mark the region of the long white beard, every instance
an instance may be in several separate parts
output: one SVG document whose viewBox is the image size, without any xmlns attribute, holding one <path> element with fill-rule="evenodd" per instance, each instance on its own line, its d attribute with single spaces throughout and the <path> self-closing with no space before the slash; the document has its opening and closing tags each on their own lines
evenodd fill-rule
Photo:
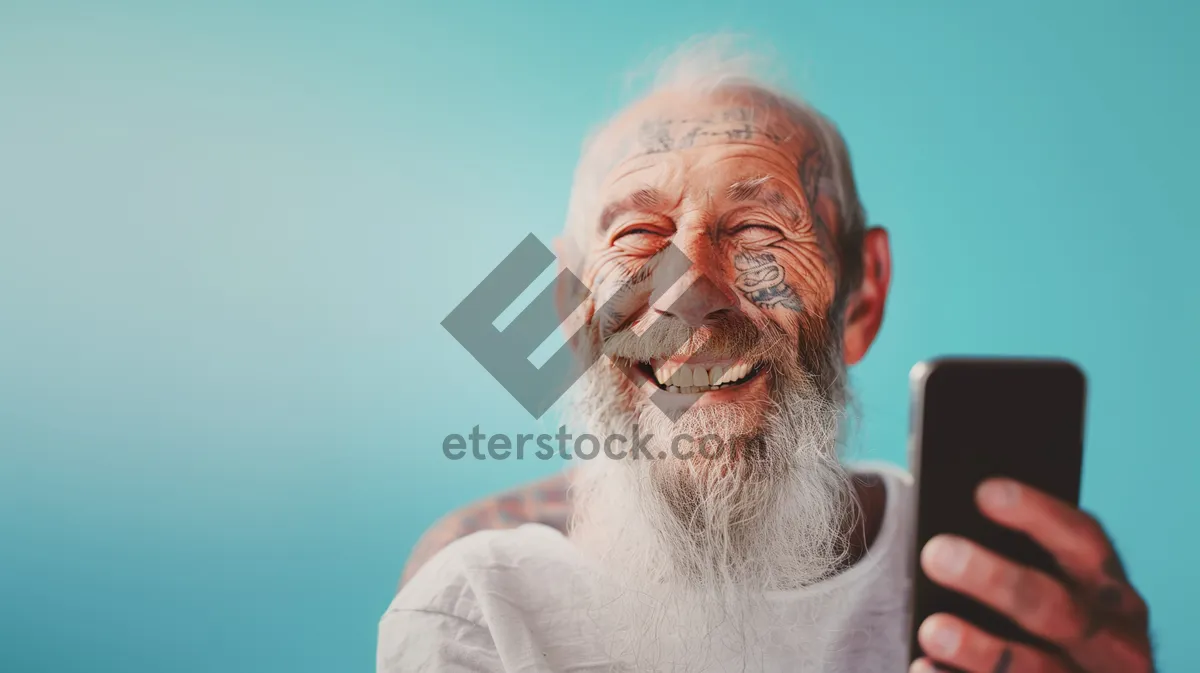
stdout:
<svg viewBox="0 0 1200 673">
<path fill-rule="evenodd" d="M 594 585 L 594 617 L 606 632 L 610 656 L 639 670 L 700 670 L 722 652 L 753 651 L 756 638 L 755 615 L 762 613 L 764 591 L 806 586 L 834 574 L 845 561 L 847 530 L 857 512 L 848 475 L 838 460 L 838 439 L 843 410 L 839 395 L 823 395 L 803 376 L 780 386 L 764 427 L 750 428 L 750 410 L 735 403 L 692 409 L 674 424 L 642 398 L 608 362 L 600 362 L 587 374 L 569 411 L 573 427 L 602 436 L 617 432 L 630 437 L 637 422 L 641 435 L 654 434 L 650 454 L 669 449 L 670 437 L 684 432 L 694 438 L 713 433 L 726 438 L 756 430 L 762 439 L 755 451 L 739 456 L 724 454 L 714 459 L 611 460 L 602 456 L 579 469 L 573 487 L 574 511 L 570 539 L 601 568 Z M 638 402 L 637 410 L 629 410 L 631 393 Z"/>
</svg>

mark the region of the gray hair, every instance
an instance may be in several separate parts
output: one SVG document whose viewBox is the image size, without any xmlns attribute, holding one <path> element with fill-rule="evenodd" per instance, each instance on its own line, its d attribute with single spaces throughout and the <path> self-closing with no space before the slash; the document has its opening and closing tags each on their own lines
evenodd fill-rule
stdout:
<svg viewBox="0 0 1200 673">
<path fill-rule="evenodd" d="M 812 132 L 827 166 L 819 184 L 821 192 L 829 195 L 838 207 L 841 221 L 831 224 L 837 231 L 835 244 L 839 262 L 837 296 L 831 311 L 841 311 L 849 295 L 859 287 L 862 279 L 862 248 L 866 225 L 866 212 L 859 198 L 846 143 L 835 124 L 803 100 L 776 83 L 782 78 L 770 76 L 775 62 L 760 51 L 742 48 L 741 39 L 727 34 L 692 39 L 659 62 L 653 70 L 651 84 L 639 100 L 667 91 L 686 92 L 701 95 L 736 89 L 750 93 L 770 106 L 786 111 L 790 118 Z M 582 249 L 581 233 L 597 215 L 597 188 L 604 175 L 619 155 L 599 141 L 614 119 L 610 119 L 585 140 L 575 175 L 568 212 L 565 241 L 576 250 Z"/>
</svg>

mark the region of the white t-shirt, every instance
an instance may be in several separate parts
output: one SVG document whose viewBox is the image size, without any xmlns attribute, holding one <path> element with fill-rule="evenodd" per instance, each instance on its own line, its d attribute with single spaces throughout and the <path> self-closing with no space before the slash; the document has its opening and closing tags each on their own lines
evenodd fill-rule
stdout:
<svg viewBox="0 0 1200 673">
<path fill-rule="evenodd" d="M 621 669 L 606 657 L 595 622 L 583 605 L 588 565 L 579 552 L 558 530 L 530 523 L 513 530 L 479 532 L 456 541 L 434 556 L 394 599 L 379 624 L 377 663 L 378 673 L 468 672 L 543 673 L 597 673 Z M 856 564 L 832 578 L 801 589 L 768 593 L 760 623 L 768 632 L 751 651 L 714 652 L 703 671 L 819 671 L 823 673 L 897 673 L 907 670 L 908 591 L 911 579 L 908 543 L 911 534 L 912 480 L 904 471 L 886 464 L 856 467 L 855 471 L 882 476 L 887 495 L 883 523 L 870 549 Z M 666 637 L 656 670 L 673 670 L 671 647 L 695 647 L 700 644 L 669 643 Z M 698 672 L 693 663 L 685 671 Z"/>
</svg>

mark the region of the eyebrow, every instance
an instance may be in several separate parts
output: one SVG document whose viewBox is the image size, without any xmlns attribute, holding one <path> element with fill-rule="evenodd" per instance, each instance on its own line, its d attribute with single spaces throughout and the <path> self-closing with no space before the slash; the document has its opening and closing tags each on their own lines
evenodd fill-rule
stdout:
<svg viewBox="0 0 1200 673">
<path fill-rule="evenodd" d="M 730 199 L 736 202 L 757 202 L 773 210 L 785 219 L 796 220 L 801 217 L 801 207 L 782 192 L 767 186 L 772 178 L 768 176 L 760 176 L 733 183 L 728 189 L 727 193 Z"/>
<path fill-rule="evenodd" d="M 603 233 L 609 229 L 617 218 L 630 212 L 640 212 L 651 211 L 661 208 L 666 202 L 666 198 L 662 192 L 654 188 L 646 187 L 636 190 L 627 196 L 606 205 L 602 211 L 599 220 L 599 231 Z"/>
<path fill-rule="evenodd" d="M 727 190 L 729 198 L 735 201 L 744 201 L 757 200 L 766 184 L 771 178 L 768 176 L 760 176 L 733 183 Z"/>
<path fill-rule="evenodd" d="M 736 202 L 757 202 L 773 210 L 785 219 L 796 220 L 800 218 L 800 206 L 780 191 L 768 187 L 768 183 L 773 179 L 769 176 L 759 176 L 732 183 L 726 191 L 730 199 Z M 599 233 L 605 233 L 620 216 L 633 212 L 643 212 L 659 210 L 668 202 L 664 193 L 652 187 L 643 187 L 624 197 L 607 204 L 601 212 L 598 223 Z"/>
</svg>

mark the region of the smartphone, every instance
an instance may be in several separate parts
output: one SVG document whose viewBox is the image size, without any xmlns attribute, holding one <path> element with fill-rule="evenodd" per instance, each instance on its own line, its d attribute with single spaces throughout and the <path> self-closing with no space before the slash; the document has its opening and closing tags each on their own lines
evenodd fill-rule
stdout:
<svg viewBox="0 0 1200 673">
<path fill-rule="evenodd" d="M 1049 644 L 1025 632 L 1008 618 L 967 597 L 932 583 L 920 568 L 920 550 L 935 535 L 949 533 L 968 538 L 1012 560 L 1062 578 L 1062 574 L 1051 556 L 1028 537 L 1000 526 L 983 517 L 975 503 L 974 493 L 979 483 L 992 476 L 1010 477 L 1076 505 L 1079 500 L 1086 398 L 1086 377 L 1080 368 L 1068 361 L 1052 359 L 981 359 L 949 358 L 920 363 L 911 370 L 912 408 L 909 459 L 915 483 L 915 532 L 911 553 L 913 579 L 911 592 L 910 661 L 922 656 L 916 632 L 926 617 L 938 612 L 952 613 L 1002 638 L 1053 650 Z"/>
</svg>

